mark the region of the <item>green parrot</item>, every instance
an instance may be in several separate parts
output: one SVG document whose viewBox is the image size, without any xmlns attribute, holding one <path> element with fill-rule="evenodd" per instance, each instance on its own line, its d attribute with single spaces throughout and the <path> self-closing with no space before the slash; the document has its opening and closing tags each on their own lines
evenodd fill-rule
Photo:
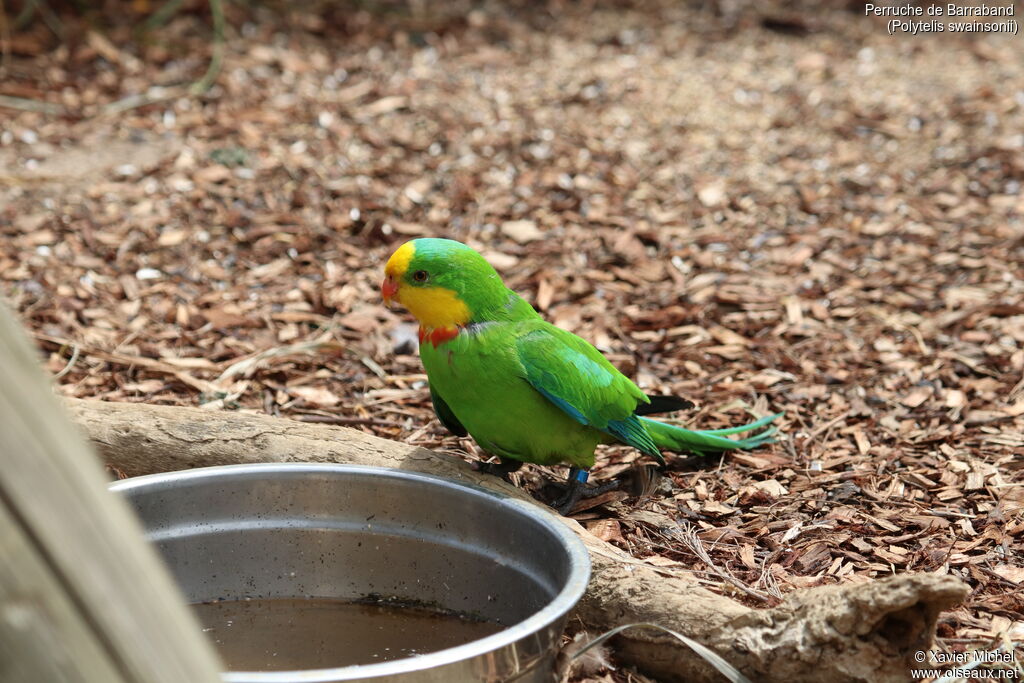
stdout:
<svg viewBox="0 0 1024 683">
<path fill-rule="evenodd" d="M 590 343 L 545 321 L 529 303 L 505 286 L 497 272 L 479 253 L 458 241 L 425 237 L 404 243 L 387 261 L 381 292 L 386 303 L 397 302 L 409 310 L 419 323 L 420 355 L 428 377 L 431 400 L 438 419 L 455 435 L 470 435 L 483 449 L 500 458 L 501 465 L 481 463 L 479 468 L 505 477 L 525 462 L 548 466 L 567 462 L 571 467 L 565 496 L 554 505 L 564 515 L 581 499 L 616 486 L 590 487 L 586 485 L 599 443 L 625 443 L 664 464 L 661 449 L 707 455 L 734 449 L 751 449 L 774 440 L 775 426 L 738 441 L 727 437 L 767 426 L 782 413 L 731 429 L 694 431 L 646 418 L 645 414 L 692 407 L 691 402 L 675 397 L 649 397 L 617 369 Z"/>
</svg>

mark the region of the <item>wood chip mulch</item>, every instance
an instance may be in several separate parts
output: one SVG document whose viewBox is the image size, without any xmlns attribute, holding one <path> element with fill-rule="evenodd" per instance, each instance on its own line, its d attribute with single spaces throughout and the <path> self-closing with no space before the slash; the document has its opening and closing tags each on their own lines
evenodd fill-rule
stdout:
<svg viewBox="0 0 1024 683">
<path fill-rule="evenodd" d="M 64 43 L 39 19 L 11 36 L 0 95 L 51 104 L 60 114 L 4 109 L 0 134 L 0 292 L 18 309 L 66 396 L 252 411 L 343 424 L 389 438 L 477 457 L 473 443 L 449 436 L 432 415 L 410 317 L 384 308 L 377 293 L 383 262 L 400 241 L 421 235 L 453 236 L 482 250 L 514 287 L 556 323 L 593 342 L 646 391 L 689 397 L 699 409 L 675 416 L 685 424 L 717 429 L 780 410 L 783 439 L 770 447 L 703 461 L 677 456 L 640 501 L 614 492 L 576 514 L 590 531 L 668 573 L 682 573 L 750 605 L 771 606 L 796 587 L 859 582 L 906 571 L 952 573 L 974 588 L 966 604 L 941 616 L 940 645 L 947 649 L 990 648 L 1024 637 L 1024 62 L 1017 36 L 894 37 L 847 3 L 593 3 L 314 3 L 301 11 L 230 3 L 226 52 L 217 84 L 203 96 L 160 99 L 161 92 L 201 77 L 213 44 L 205 2 L 192 2 L 143 40 L 134 36 L 149 3 L 88 21 L 67 9 Z M 627 449 L 608 449 L 595 470 L 597 480 L 636 470 L 643 460 Z M 527 468 L 517 481 L 538 494 L 564 471 Z M 593 680 L 628 680 L 620 671 Z"/>
</svg>

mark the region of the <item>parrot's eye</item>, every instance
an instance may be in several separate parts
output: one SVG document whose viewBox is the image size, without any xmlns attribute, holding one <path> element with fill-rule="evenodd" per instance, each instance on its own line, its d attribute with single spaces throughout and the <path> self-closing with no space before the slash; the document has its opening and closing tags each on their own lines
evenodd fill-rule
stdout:
<svg viewBox="0 0 1024 683">
<path fill-rule="evenodd" d="M 413 273 L 413 279 L 418 282 L 426 282 L 429 278 L 428 272 L 424 270 L 420 270 Z"/>
</svg>

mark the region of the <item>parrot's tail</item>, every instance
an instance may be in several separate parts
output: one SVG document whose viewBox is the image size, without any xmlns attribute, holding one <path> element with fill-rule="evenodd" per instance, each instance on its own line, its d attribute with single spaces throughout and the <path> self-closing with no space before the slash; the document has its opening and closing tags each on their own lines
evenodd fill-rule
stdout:
<svg viewBox="0 0 1024 683">
<path fill-rule="evenodd" d="M 660 448 L 672 451 L 694 453 L 700 455 L 708 455 L 736 449 L 749 450 L 774 441 L 773 435 L 777 432 L 777 428 L 772 426 L 757 434 L 743 439 L 731 439 L 727 436 L 755 430 L 767 425 L 784 414 L 778 413 L 741 426 L 725 429 L 694 431 L 643 417 L 639 418 L 656 445 Z"/>
</svg>

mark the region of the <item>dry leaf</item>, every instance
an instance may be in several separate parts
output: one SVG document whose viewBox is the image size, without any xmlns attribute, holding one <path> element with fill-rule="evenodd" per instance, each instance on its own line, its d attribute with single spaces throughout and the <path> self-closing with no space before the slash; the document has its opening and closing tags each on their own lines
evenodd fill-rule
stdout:
<svg viewBox="0 0 1024 683">
<path fill-rule="evenodd" d="M 378 100 L 357 110 L 356 115 L 359 116 L 371 117 L 393 112 L 408 105 L 408 98 L 401 96 L 389 96 Z"/>
<path fill-rule="evenodd" d="M 341 400 L 339 397 L 323 387 L 304 386 L 300 387 L 288 387 L 289 393 L 309 403 L 321 406 L 329 407 L 337 405 Z"/>
<path fill-rule="evenodd" d="M 615 520 L 598 520 L 598 521 L 586 524 L 586 528 L 596 537 L 607 542 L 615 541 L 624 543 L 626 539 L 622 536 L 621 525 Z"/>
<path fill-rule="evenodd" d="M 911 408 L 915 408 L 921 405 L 932 396 L 932 389 L 929 387 L 917 387 L 903 398 L 901 402 L 906 406 Z"/>
<path fill-rule="evenodd" d="M 538 229 L 536 223 L 530 220 L 518 220 L 514 221 L 506 221 L 501 226 L 501 232 L 519 243 L 524 244 L 544 237 L 544 233 Z"/>
<path fill-rule="evenodd" d="M 517 257 L 501 252 L 493 250 L 488 250 L 482 253 L 485 258 L 493 267 L 499 271 L 508 270 L 515 267 L 520 262 Z"/>
<path fill-rule="evenodd" d="M 231 171 L 227 167 L 217 164 L 197 170 L 193 175 L 193 179 L 197 182 L 205 184 L 215 183 L 221 183 L 231 178 Z"/>
<path fill-rule="evenodd" d="M 711 208 L 717 208 L 723 206 L 727 199 L 725 182 L 719 181 L 700 187 L 697 191 L 698 200 L 706 207 Z"/>
<path fill-rule="evenodd" d="M 713 515 L 728 515 L 736 513 L 737 509 L 716 501 L 712 500 L 704 503 L 701 507 L 702 512 Z"/>
</svg>

